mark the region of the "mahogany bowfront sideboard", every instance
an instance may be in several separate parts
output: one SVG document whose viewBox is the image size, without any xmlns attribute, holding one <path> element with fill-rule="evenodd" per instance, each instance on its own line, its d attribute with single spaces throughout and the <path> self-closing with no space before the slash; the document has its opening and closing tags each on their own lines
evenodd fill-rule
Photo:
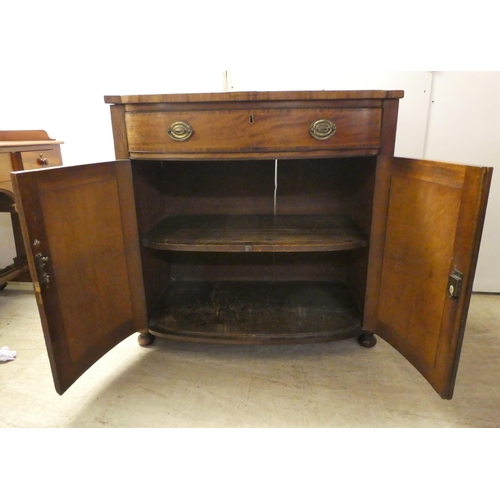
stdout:
<svg viewBox="0 0 500 500">
<path fill-rule="evenodd" d="M 393 157 L 400 91 L 303 91 L 295 92 L 235 92 L 105 97 L 110 105 L 116 161 L 11 174 L 45 337 L 57 393 L 61 394 L 96 361 L 126 337 L 138 331 L 140 345 L 150 345 L 157 336 L 186 341 L 254 344 L 319 342 L 356 337 L 362 346 L 373 347 L 377 335 L 386 340 L 416 367 L 443 399 L 452 397 L 478 253 L 492 169 Z"/>
</svg>

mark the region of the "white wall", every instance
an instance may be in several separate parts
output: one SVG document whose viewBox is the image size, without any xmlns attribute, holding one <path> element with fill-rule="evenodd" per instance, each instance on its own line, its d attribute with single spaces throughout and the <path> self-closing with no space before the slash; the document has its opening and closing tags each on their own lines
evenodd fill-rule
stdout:
<svg viewBox="0 0 500 500">
<path fill-rule="evenodd" d="M 494 170 L 474 286 L 475 291 L 500 292 L 500 102 L 500 72 L 465 72 L 434 72 L 428 130 L 424 157 L 428 159 L 482 166 L 492 166 Z"/>
</svg>

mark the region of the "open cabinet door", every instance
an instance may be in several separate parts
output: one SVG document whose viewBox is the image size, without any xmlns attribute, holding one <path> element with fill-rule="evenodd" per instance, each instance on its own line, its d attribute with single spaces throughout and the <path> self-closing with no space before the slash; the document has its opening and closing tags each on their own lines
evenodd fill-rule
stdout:
<svg viewBox="0 0 500 500">
<path fill-rule="evenodd" d="M 457 370 L 471 293 L 492 172 L 492 168 L 482 168 L 381 156 L 378 161 L 370 247 L 367 293 L 363 329 L 377 334 L 400 352 L 421 372 L 442 398 L 451 399 Z"/>
<path fill-rule="evenodd" d="M 12 173 L 12 179 L 33 281 L 56 390 L 60 395 L 94 363 L 113 347 L 132 333 L 147 330 L 146 312 L 130 161 L 116 161 L 107 163 L 69 167 L 60 167 Z"/>
</svg>

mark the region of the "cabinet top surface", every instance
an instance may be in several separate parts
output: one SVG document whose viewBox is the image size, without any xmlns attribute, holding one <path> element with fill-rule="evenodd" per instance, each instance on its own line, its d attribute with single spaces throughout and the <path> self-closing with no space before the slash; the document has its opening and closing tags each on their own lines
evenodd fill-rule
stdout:
<svg viewBox="0 0 500 500">
<path fill-rule="evenodd" d="M 331 91 L 321 90 L 323 91 L 256 91 L 234 92 L 197 93 L 175 94 L 134 95 L 122 96 L 104 96 L 104 102 L 111 104 L 159 103 L 211 102 L 254 101 L 283 101 L 306 100 L 333 100 L 356 99 L 398 99 L 404 97 L 404 91 L 400 90 L 365 90 Z"/>
<path fill-rule="evenodd" d="M 63 144 L 63 142 L 50 138 L 46 131 L 42 130 L 11 130 L 9 131 L 0 131 L 0 148 L 5 148 L 23 146 L 55 144 Z"/>
</svg>

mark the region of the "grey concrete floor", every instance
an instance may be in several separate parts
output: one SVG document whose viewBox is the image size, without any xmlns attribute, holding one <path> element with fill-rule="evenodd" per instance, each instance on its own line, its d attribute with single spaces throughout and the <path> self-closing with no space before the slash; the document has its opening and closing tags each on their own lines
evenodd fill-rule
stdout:
<svg viewBox="0 0 500 500">
<path fill-rule="evenodd" d="M 96 363 L 61 397 L 55 392 L 34 295 L 29 284 L 10 284 L 0 294 L 0 345 L 17 351 L 17 359 L 0 365 L 0 428 L 35 428 L 153 427 L 170 428 L 422 428 L 500 427 L 500 295 L 473 295 L 453 401 L 444 401 L 403 357 L 381 339 L 373 349 L 362 349 L 355 340 L 296 346 L 235 346 L 182 343 L 159 339 L 149 348 L 139 348 L 135 334 L 129 337 Z"/>
</svg>

